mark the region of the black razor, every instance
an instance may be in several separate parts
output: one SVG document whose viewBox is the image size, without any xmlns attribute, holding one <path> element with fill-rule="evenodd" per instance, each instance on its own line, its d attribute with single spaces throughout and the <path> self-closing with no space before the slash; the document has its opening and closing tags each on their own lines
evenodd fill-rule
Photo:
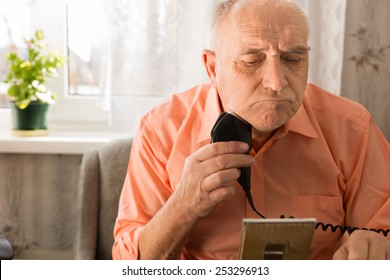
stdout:
<svg viewBox="0 0 390 280">
<path fill-rule="evenodd" d="M 230 141 L 239 141 L 247 143 L 250 146 L 246 154 L 250 154 L 250 150 L 252 149 L 252 127 L 250 123 L 249 123 L 233 112 L 223 112 L 218 118 L 212 129 L 211 134 L 211 143 L 217 142 Z M 250 190 L 251 186 L 251 167 L 246 167 L 244 168 L 240 168 L 241 173 L 239 178 L 237 180 L 242 187 L 246 194 L 249 203 L 254 212 L 258 214 L 260 217 L 265 218 L 262 214 L 257 211 L 254 205 L 252 197 Z"/>
<path fill-rule="evenodd" d="M 249 149 L 246 154 L 249 154 L 252 147 L 252 126 L 246 121 L 233 112 L 223 112 L 218 118 L 211 132 L 211 142 L 232 141 L 239 141 L 247 143 L 249 145 Z M 245 168 L 240 168 L 241 174 L 238 181 L 244 190 L 250 190 L 251 167 Z"/>
</svg>

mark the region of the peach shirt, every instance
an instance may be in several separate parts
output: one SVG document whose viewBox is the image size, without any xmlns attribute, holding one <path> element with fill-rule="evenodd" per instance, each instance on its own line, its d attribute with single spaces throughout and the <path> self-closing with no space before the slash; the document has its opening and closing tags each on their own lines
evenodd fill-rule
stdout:
<svg viewBox="0 0 390 280">
<path fill-rule="evenodd" d="M 390 229 L 390 146 L 374 122 L 370 114 L 359 104 L 327 92 L 308 83 L 303 103 L 296 115 L 276 132 L 257 154 L 252 151 L 258 163 L 252 167 L 251 188 L 256 208 L 268 218 L 277 218 L 281 215 L 300 217 L 314 217 L 320 222 L 361 227 Z M 115 242 L 113 248 L 113 259 L 138 259 L 138 239 L 143 227 L 164 204 L 175 189 L 180 179 L 185 159 L 201 147 L 210 143 L 210 132 L 220 112 L 217 93 L 208 85 L 201 85 L 180 94 L 173 95 L 171 99 L 154 109 L 143 118 L 133 144 L 128 170 L 120 200 L 118 215 L 114 231 Z M 237 259 L 243 218 L 257 218 L 256 214 L 252 211 L 238 182 L 235 196 L 215 209 L 212 213 L 197 224 L 189 236 L 182 253 L 182 259 Z M 331 259 L 342 238 L 342 234 L 329 231 L 316 230 L 313 238 L 310 259 Z"/>
</svg>

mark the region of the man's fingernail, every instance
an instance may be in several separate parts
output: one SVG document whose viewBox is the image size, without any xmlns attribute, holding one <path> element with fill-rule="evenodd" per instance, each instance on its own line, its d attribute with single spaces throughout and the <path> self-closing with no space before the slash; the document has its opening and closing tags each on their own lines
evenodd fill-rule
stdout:
<svg viewBox="0 0 390 280">
<path fill-rule="evenodd" d="M 242 151 L 247 151 L 249 149 L 249 145 L 246 143 L 241 143 L 240 145 L 240 149 L 244 150 Z"/>
</svg>

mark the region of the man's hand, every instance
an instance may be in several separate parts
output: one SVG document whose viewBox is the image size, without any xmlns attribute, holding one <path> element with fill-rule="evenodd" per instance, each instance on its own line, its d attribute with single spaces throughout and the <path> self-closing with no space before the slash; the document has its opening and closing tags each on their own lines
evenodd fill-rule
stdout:
<svg viewBox="0 0 390 280">
<path fill-rule="evenodd" d="M 242 142 L 232 141 L 230 142 L 219 142 L 208 145 L 202 148 L 187 158 L 183 170 L 182 177 L 175 192 L 171 198 L 174 205 L 189 217 L 196 220 L 207 215 L 218 205 L 233 195 L 235 190 L 232 185 L 240 176 L 240 167 L 249 167 L 257 161 L 251 156 L 244 153 L 250 148 L 247 144 Z"/>
<path fill-rule="evenodd" d="M 180 259 L 182 248 L 189 233 L 200 218 L 206 216 L 218 205 L 233 195 L 235 190 L 232 185 L 240 176 L 239 167 L 249 167 L 257 161 L 251 156 L 244 153 L 250 148 L 247 144 L 240 142 L 218 142 L 203 147 L 187 158 L 183 170 L 181 179 L 176 189 L 167 202 L 144 227 L 140 235 L 139 244 L 139 259 Z"/>
<path fill-rule="evenodd" d="M 340 247 L 336 252 L 333 257 L 333 259 L 338 260 L 390 260 L 390 240 L 389 240 L 380 234 L 371 231 L 357 230 L 352 233 L 347 242 Z"/>
</svg>

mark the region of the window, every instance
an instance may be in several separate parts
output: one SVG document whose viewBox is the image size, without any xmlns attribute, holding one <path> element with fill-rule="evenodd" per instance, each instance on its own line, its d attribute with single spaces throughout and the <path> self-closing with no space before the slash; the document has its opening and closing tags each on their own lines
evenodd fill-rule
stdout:
<svg viewBox="0 0 390 280">
<path fill-rule="evenodd" d="M 13 42 L 19 47 L 23 45 L 23 40 L 24 36 L 28 36 L 37 30 L 43 30 L 45 35 L 45 39 L 51 49 L 58 50 L 67 55 L 66 28 L 66 5 L 68 1 L 73 2 L 74 0 L 19 0 L 7 1 L 0 1 L 0 39 L 0 66 L 5 65 L 4 60 L 8 45 Z M 108 112 L 104 111 L 98 103 L 99 99 L 95 96 L 86 98 L 82 96 L 71 97 L 68 93 L 68 77 L 67 64 L 61 69 L 59 77 L 51 80 L 48 85 L 52 91 L 57 94 L 57 101 L 55 105 L 51 106 L 49 113 L 49 127 L 54 130 L 80 130 L 84 131 L 93 130 L 100 130 L 111 131 L 108 121 L 109 117 Z M 0 106 L 4 106 L 5 96 L 7 86 L 3 83 L 0 83 Z M 0 122 L 0 126 L 5 127 L 9 126 L 2 121 L 10 118 L 10 112 L 0 108 L 0 113 L 3 120 Z M 3 24 L 5 16 L 3 15 L 7 15 L 7 19 L 12 18 L 8 23 L 13 35 L 11 40 L 8 34 L 7 25 Z M 4 75 L 4 70 L 0 67 L 0 76 Z M 80 0 L 79 2 L 83 2 L 86 0 Z M 0 77 L 2 82 L 4 77 Z M 94 10 L 89 8 L 88 11 Z"/>
<path fill-rule="evenodd" d="M 96 96 L 73 96 L 69 95 L 68 69 L 68 63 L 62 69 L 58 78 L 52 80 L 49 85 L 53 92 L 57 93 L 57 103 L 49 110 L 49 125 L 52 129 L 79 130 L 85 131 L 92 130 L 111 130 L 108 123 L 109 117 L 108 112 L 103 110 L 99 103 L 99 98 Z M 39 29 L 43 30 L 45 34 L 45 38 L 51 49 L 60 50 L 63 54 L 68 54 L 67 35 L 68 31 L 67 26 L 66 8 L 68 3 L 77 2 L 83 2 L 86 0 L 59 0 L 55 1 L 49 0 L 36 0 L 31 8 L 31 31 Z M 85 14 L 89 13 L 94 10 L 90 7 L 86 10 L 82 10 Z"/>
<path fill-rule="evenodd" d="M 69 78 L 69 95 L 99 95 L 99 87 L 101 83 L 101 73 L 103 69 L 103 64 L 101 42 L 107 27 L 106 25 L 103 2 L 100 0 L 86 0 L 82 1 L 69 1 L 67 4 L 67 25 L 68 47 L 69 62 L 68 66 Z M 92 5 L 95 8 L 91 9 Z"/>
<path fill-rule="evenodd" d="M 50 108 L 49 123 L 50 128 L 74 128 L 74 124 L 82 130 L 100 127 L 107 129 L 123 129 L 123 125 L 131 124 L 134 128 L 142 114 L 166 96 L 207 80 L 201 61 L 201 50 L 205 45 L 204 27 L 207 25 L 215 0 L 202 1 L 194 0 L 183 1 L 175 0 L 116 1 L 104 0 L 19 0 L 22 4 L 29 2 L 28 17 L 24 19 L 28 24 L 30 34 L 39 29 L 43 30 L 50 48 L 68 54 L 68 63 L 60 72 L 60 76 L 49 83 L 48 87 L 58 95 L 57 103 Z M 116 122 L 122 123 L 114 128 Z"/>
<path fill-rule="evenodd" d="M 6 97 L 7 85 L 3 82 L 8 68 L 6 60 L 6 55 L 7 53 L 23 46 L 23 40 L 29 28 L 28 15 L 28 11 L 29 7 L 21 0 L 17 0 L 13 1 L 2 1 L 0 4 L 0 75 L 0 108 L 7 107 Z"/>
<path fill-rule="evenodd" d="M 88 97 L 96 95 L 102 106 L 110 112 L 111 125 L 127 131 L 134 132 L 138 125 L 138 121 L 141 116 L 167 96 L 187 89 L 199 83 L 207 82 L 208 78 L 203 68 L 201 56 L 201 49 L 206 47 L 207 39 L 205 32 L 212 13 L 215 0 L 206 0 L 202 1 L 194 0 L 148 0 L 138 1 L 84 0 L 82 1 L 68 1 L 67 14 L 69 58 L 69 97 L 75 97 L 79 96 Z"/>
</svg>

